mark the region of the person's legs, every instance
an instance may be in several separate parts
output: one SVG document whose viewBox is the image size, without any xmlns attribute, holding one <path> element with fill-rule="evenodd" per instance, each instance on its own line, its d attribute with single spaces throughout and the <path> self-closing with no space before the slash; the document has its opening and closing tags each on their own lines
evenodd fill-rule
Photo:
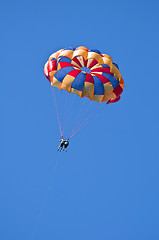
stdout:
<svg viewBox="0 0 159 240">
<path fill-rule="evenodd" d="M 63 141 L 60 145 L 60 153 L 62 150 L 64 145 Z"/>
<path fill-rule="evenodd" d="M 63 147 L 61 145 L 60 150 L 61 153 Z"/>
<path fill-rule="evenodd" d="M 60 148 L 61 151 L 61 148 L 63 145 L 61 142 L 57 150 L 58 152 Z"/>
</svg>

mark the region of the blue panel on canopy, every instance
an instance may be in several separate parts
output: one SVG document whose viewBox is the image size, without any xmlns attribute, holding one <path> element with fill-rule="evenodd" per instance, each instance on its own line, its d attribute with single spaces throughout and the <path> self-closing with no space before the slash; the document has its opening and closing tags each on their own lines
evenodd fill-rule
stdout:
<svg viewBox="0 0 159 240">
<path fill-rule="evenodd" d="M 75 70 L 75 68 L 71 67 L 64 67 L 66 68 L 62 68 L 56 72 L 54 76 L 58 81 L 62 82 L 65 76 L 71 71 Z"/>
<path fill-rule="evenodd" d="M 84 84 L 86 76 L 86 74 L 82 72 L 80 72 L 76 77 L 73 82 L 71 87 L 77 90 L 82 91 L 83 91 Z"/>
<path fill-rule="evenodd" d="M 97 76 L 93 76 L 94 82 L 94 95 L 104 95 L 104 87 L 102 82 Z"/>
<path fill-rule="evenodd" d="M 107 73 L 102 73 L 102 75 L 106 77 L 111 83 L 114 89 L 116 88 L 119 83 L 119 81 L 111 75 Z"/>
<path fill-rule="evenodd" d="M 66 57 L 62 57 L 64 56 L 58 58 L 58 62 L 64 62 L 71 63 L 72 60 L 70 58 Z"/>
</svg>

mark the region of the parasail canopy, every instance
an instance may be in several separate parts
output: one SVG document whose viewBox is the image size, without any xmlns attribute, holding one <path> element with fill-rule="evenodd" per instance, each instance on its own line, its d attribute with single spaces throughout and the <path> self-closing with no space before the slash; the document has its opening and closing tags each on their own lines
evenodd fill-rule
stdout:
<svg viewBox="0 0 159 240">
<path fill-rule="evenodd" d="M 44 72 L 51 85 L 56 87 L 60 89 L 66 89 L 70 93 L 74 93 L 81 97 L 86 97 L 92 100 L 100 103 L 106 101 L 107 103 L 116 102 L 120 99 L 120 95 L 122 94 L 124 86 L 124 82 L 123 80 L 117 64 L 113 62 L 112 58 L 108 54 L 103 54 L 98 50 L 89 50 L 85 47 L 81 46 L 77 48 L 68 47 L 70 48 L 61 49 L 50 56 L 44 67 Z"/>
</svg>

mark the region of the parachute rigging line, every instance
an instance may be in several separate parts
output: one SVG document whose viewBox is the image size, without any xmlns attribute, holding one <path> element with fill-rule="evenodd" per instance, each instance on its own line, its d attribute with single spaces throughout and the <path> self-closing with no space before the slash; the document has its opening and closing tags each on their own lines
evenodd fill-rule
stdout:
<svg viewBox="0 0 159 240">
<path fill-rule="evenodd" d="M 80 121 L 82 121 L 84 117 L 92 103 L 93 102 L 89 102 L 89 103 L 86 108 L 84 112 L 83 112 L 81 116 L 77 122 L 77 123 L 73 129 L 70 135 L 71 135 L 69 138 L 71 138 L 71 137 L 73 133 L 74 136 L 73 132 L 77 130 L 77 128 L 79 128 Z"/>
<path fill-rule="evenodd" d="M 80 111 L 79 110 L 78 115 L 77 120 L 78 118 L 77 123 L 76 121 L 74 125 L 70 135 L 73 134 L 71 133 L 75 131 L 74 130 L 78 127 L 78 123 L 79 124 L 81 119 L 80 114 L 81 116 L 82 110 L 83 110 L 85 105 L 86 105 L 86 101 L 84 101 L 86 99 L 83 99 L 83 104 L 82 105 Z"/>
<path fill-rule="evenodd" d="M 54 90 L 50 92 L 52 92 L 52 94 L 54 102 L 56 112 L 59 126 L 61 136 L 62 138 L 63 134 L 60 122 L 58 110 L 57 105 L 56 98 L 55 94 L 54 87 L 51 86 L 51 91 L 52 89 Z"/>
<path fill-rule="evenodd" d="M 100 111 L 96 111 L 96 110 L 89 115 L 85 120 L 82 124 L 81 122 L 81 124 L 78 128 L 74 130 L 75 131 L 71 133 L 73 134 L 68 138 L 70 139 L 71 138 L 78 132 L 87 125 L 90 121 L 92 119 L 100 113 L 103 109 L 98 110 Z"/>
</svg>

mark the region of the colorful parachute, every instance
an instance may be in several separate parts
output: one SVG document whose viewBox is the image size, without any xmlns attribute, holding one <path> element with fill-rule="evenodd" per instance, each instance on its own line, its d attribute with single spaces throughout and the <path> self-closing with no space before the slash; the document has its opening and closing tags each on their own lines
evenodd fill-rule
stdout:
<svg viewBox="0 0 159 240">
<path fill-rule="evenodd" d="M 56 87 L 60 89 L 66 89 L 70 93 L 74 93 L 81 97 L 88 97 L 93 101 L 102 102 L 107 101 L 107 103 L 116 102 L 120 99 L 120 95 L 122 94 L 124 86 L 124 82 L 123 80 L 117 64 L 113 63 L 111 57 L 105 54 L 101 54 L 100 50 L 89 50 L 85 47 L 81 47 L 75 48 L 70 47 L 68 48 L 62 49 L 52 54 L 49 58 L 45 65 L 44 70 L 45 75 L 51 83 L 51 85 Z"/>
<path fill-rule="evenodd" d="M 85 126 L 92 117 L 96 115 L 100 108 L 104 104 L 98 104 L 94 102 L 100 103 L 105 102 L 110 103 L 119 101 L 121 95 L 124 87 L 124 82 L 122 78 L 117 64 L 112 61 L 111 57 L 105 54 L 101 54 L 101 52 L 97 50 L 89 50 L 85 47 L 79 47 L 75 49 L 71 47 L 62 49 L 52 54 L 49 58 L 44 67 L 44 71 L 45 75 L 51 84 L 57 88 L 51 87 L 51 88 L 59 125 L 61 136 L 68 135 L 69 139 L 77 132 Z M 77 94 L 80 98 L 76 97 Z M 70 93 L 76 93 L 74 94 L 68 94 Z M 68 132 L 66 135 L 66 129 Z"/>
</svg>

